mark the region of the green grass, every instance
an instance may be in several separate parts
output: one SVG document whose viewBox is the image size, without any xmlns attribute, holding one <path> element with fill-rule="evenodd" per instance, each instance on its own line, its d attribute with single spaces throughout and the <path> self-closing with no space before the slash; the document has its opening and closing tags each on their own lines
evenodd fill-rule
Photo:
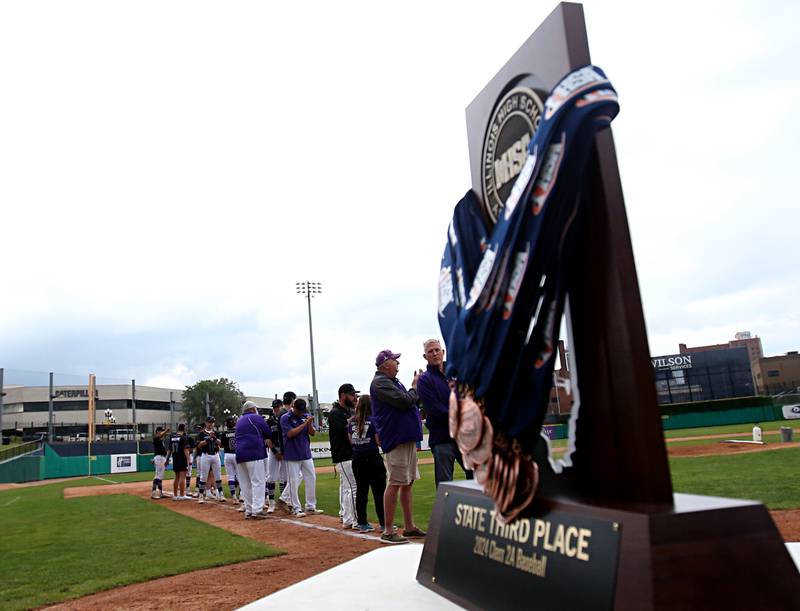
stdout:
<svg viewBox="0 0 800 611">
<path fill-rule="evenodd" d="M 731 434 L 721 438 L 705 439 L 689 439 L 681 441 L 673 441 L 667 440 L 667 445 L 669 448 L 685 446 L 697 446 L 718 444 L 726 440 L 739 440 L 752 441 L 752 433 L 746 433 L 741 435 Z M 763 432 L 763 441 L 768 444 L 779 444 L 781 440 L 779 432 Z M 798 440 L 796 434 L 794 440 Z"/>
<path fill-rule="evenodd" d="M 800 447 L 779 450 L 735 455 L 669 459 L 674 491 L 704 495 L 758 500 L 771 509 L 791 509 L 800 507 L 800 479 L 795 476 L 800 470 Z"/>
<path fill-rule="evenodd" d="M 664 431 L 664 435 L 666 439 L 678 437 L 684 437 L 736 433 L 745 433 L 751 438 L 752 429 L 755 423 L 744 423 L 746 424 L 725 425 L 709 427 L 705 427 L 681 429 L 676 429 Z M 768 432 L 778 432 L 782 426 L 794 426 L 800 425 L 800 421 L 795 425 L 791 421 L 782 420 L 759 423 L 764 434 Z"/>
<path fill-rule="evenodd" d="M 3 526 L 3 551 L 0 555 L 0 606 L 4 609 L 24 609 L 66 600 L 94 592 L 168 575 L 275 555 L 281 552 L 259 542 L 242 537 L 178 514 L 158 504 L 127 494 L 69 499 L 62 499 L 62 489 L 68 487 L 105 484 L 100 480 L 87 478 L 42 486 L 0 492 L 0 522 Z M 146 473 L 104 476 L 118 482 L 150 479 Z"/>
</svg>

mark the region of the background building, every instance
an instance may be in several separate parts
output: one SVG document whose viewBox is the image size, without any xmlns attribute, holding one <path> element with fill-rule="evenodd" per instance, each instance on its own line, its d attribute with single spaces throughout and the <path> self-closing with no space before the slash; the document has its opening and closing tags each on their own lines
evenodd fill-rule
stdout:
<svg viewBox="0 0 800 611">
<path fill-rule="evenodd" d="M 790 351 L 784 355 L 768 357 L 759 359 L 754 370 L 756 384 L 760 393 L 767 394 L 775 394 L 783 392 L 792 391 L 800 393 L 800 354 L 796 351 Z"/>
<path fill-rule="evenodd" d="M 745 331 L 735 333 L 735 339 L 723 344 L 717 344 L 704 346 L 688 347 L 684 343 L 679 344 L 679 354 L 692 354 L 709 351 L 721 350 L 731 348 L 746 347 L 752 371 L 755 369 L 759 359 L 763 358 L 763 349 L 761 340 L 757 335 L 753 337 L 750 331 Z"/>
<path fill-rule="evenodd" d="M 183 389 L 174 389 L 136 385 L 134 414 L 134 393 L 132 384 L 109 384 L 97 386 L 95 390 L 95 421 L 97 438 L 106 439 L 124 435 L 121 431 L 127 431 L 132 439 L 134 426 L 141 435 L 150 436 L 157 425 L 174 426 L 185 420 L 182 403 Z M 49 386 L 4 385 L 3 410 L 3 434 L 7 436 L 17 431 L 29 436 L 50 433 L 50 415 Z M 88 386 L 84 385 L 54 385 L 52 401 L 52 431 L 53 441 L 72 440 L 87 432 L 89 395 Z M 246 400 L 252 400 L 263 407 L 270 407 L 273 397 L 247 396 Z M 311 397 L 303 396 L 308 403 Z"/>
<path fill-rule="evenodd" d="M 678 354 L 651 357 L 651 361 L 655 371 L 657 396 L 660 404 L 723 399 L 744 396 L 751 396 L 756 394 L 748 347 L 744 344 L 737 347 L 728 347 L 716 348 L 704 346 L 697 350 L 689 349 Z M 687 348 L 682 343 L 680 348 Z"/>
<path fill-rule="evenodd" d="M 3 428 L 33 428 L 47 426 L 49 418 L 49 386 L 4 386 Z M 182 416 L 182 390 L 142 386 L 137 385 L 135 393 L 136 422 L 142 425 L 170 423 L 172 409 L 174 419 L 179 420 Z M 134 421 L 133 388 L 128 384 L 113 385 L 97 385 L 95 395 L 95 424 L 103 424 L 106 420 L 105 411 L 110 410 L 117 426 L 132 425 Z M 89 394 L 87 385 L 53 386 L 53 426 L 86 425 L 88 421 L 88 410 Z"/>
</svg>

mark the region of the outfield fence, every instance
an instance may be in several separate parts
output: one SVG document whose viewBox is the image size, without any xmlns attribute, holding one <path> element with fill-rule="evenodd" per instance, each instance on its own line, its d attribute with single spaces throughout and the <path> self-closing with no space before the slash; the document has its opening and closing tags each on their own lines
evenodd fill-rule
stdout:
<svg viewBox="0 0 800 611">
<path fill-rule="evenodd" d="M 152 458 L 152 446 L 139 448 L 146 453 L 136 453 L 136 443 L 127 443 L 108 444 L 104 447 L 100 444 L 96 444 L 92 454 L 88 454 L 86 444 L 53 444 L 43 443 L 41 449 L 29 455 L 18 456 L 0 464 L 0 483 L 20 483 L 47 479 L 109 474 L 123 472 L 115 462 L 123 458 L 128 466 L 124 471 L 137 472 L 153 471 Z"/>
</svg>

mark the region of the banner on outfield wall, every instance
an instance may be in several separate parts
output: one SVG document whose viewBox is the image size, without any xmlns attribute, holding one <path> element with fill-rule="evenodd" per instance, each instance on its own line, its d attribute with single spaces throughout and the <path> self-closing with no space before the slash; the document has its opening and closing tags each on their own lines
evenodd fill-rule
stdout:
<svg viewBox="0 0 800 611">
<path fill-rule="evenodd" d="M 331 449 L 330 442 L 311 442 L 310 447 L 313 459 L 331 458 Z M 420 450 L 429 450 L 428 441 L 428 435 L 424 435 L 421 443 Z"/>
<path fill-rule="evenodd" d="M 786 405 L 782 406 L 783 417 L 786 419 L 800 419 L 800 404 L 794 404 L 792 405 Z"/>
<path fill-rule="evenodd" d="M 115 454 L 110 456 L 110 473 L 118 473 L 137 472 L 137 459 L 136 454 Z"/>
</svg>

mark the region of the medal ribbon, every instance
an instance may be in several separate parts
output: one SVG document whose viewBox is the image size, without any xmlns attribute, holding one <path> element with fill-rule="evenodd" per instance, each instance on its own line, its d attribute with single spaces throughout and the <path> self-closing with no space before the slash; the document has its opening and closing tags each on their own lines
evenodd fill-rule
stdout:
<svg viewBox="0 0 800 611">
<path fill-rule="evenodd" d="M 571 72 L 558 83 L 546 100 L 542 121 L 528 147 L 528 156 L 494 227 L 488 232 L 483 223 L 476 196 L 470 191 L 457 205 L 450 225 L 439 277 L 439 323 L 448 351 L 446 375 L 473 389 L 475 397 L 483 399 L 487 415 L 497 429 L 533 443 L 540 430 L 548 403 L 565 295 L 563 272 L 574 248 L 569 233 L 581 206 L 592 202 L 581 202 L 585 168 L 597 131 L 608 126 L 619 111 L 616 92 L 602 70 L 590 65 Z"/>
</svg>

